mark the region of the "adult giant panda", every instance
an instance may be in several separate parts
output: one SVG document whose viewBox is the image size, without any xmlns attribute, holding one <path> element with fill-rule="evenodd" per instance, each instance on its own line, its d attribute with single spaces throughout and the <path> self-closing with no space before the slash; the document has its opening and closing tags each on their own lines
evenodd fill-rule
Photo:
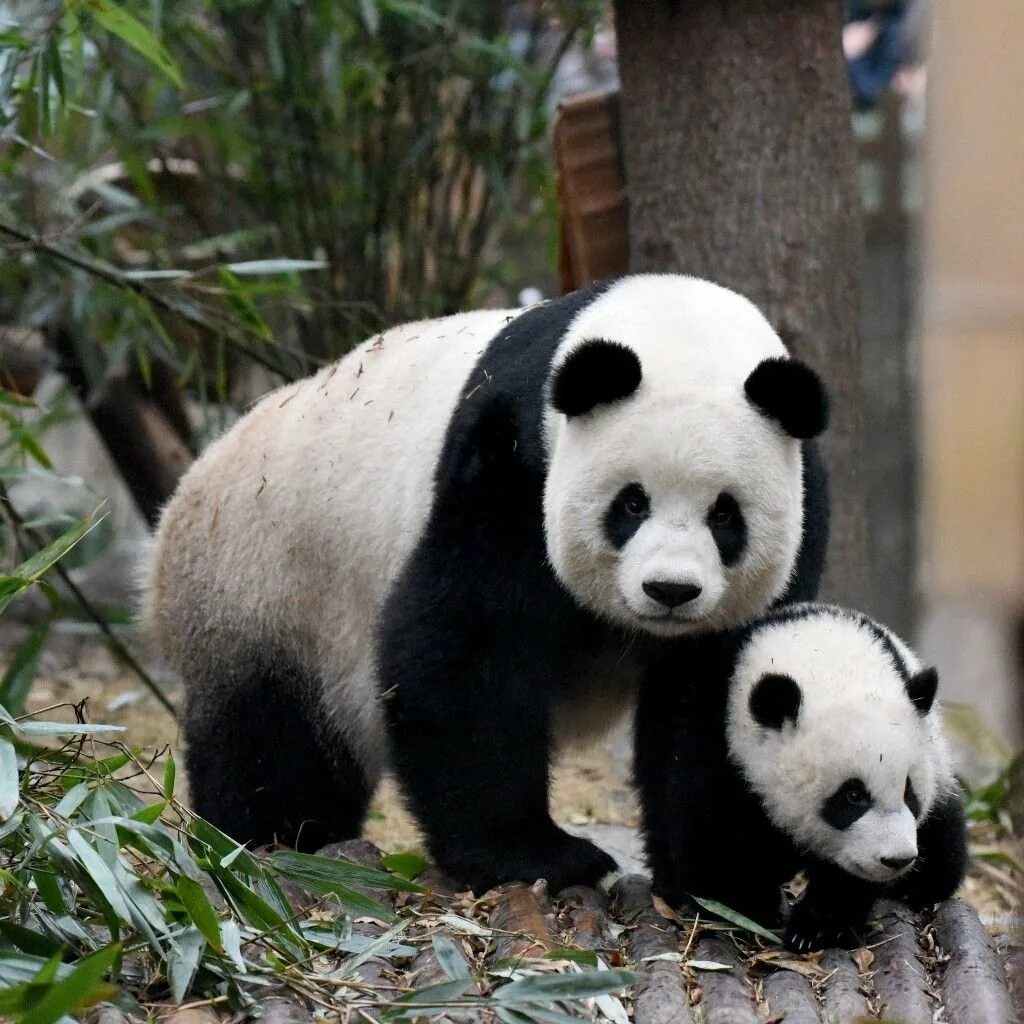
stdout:
<svg viewBox="0 0 1024 1024">
<path fill-rule="evenodd" d="M 886 893 L 921 909 L 953 895 L 968 865 L 964 811 L 935 699 L 939 679 L 887 628 L 857 612 L 828 605 L 796 604 L 774 609 L 755 623 L 704 643 L 687 663 L 678 649 L 643 681 L 635 724 L 635 777 L 640 790 L 646 846 L 656 892 L 675 906 L 691 895 L 715 899 L 770 927 L 780 920 L 780 886 L 805 870 L 809 884 L 786 922 L 786 945 L 799 952 L 864 942 L 866 921 L 876 899 Z"/>
<path fill-rule="evenodd" d="M 825 428 L 826 400 L 817 375 L 790 356 L 769 323 L 747 299 L 706 281 L 668 275 L 627 277 L 524 310 L 476 312 L 387 330 L 315 376 L 270 394 L 195 462 L 163 515 L 148 576 L 145 617 L 165 656 L 185 679 L 184 732 L 194 808 L 239 840 L 284 841 L 304 849 L 357 833 L 382 770 L 392 767 L 442 869 L 480 891 L 503 880 L 547 878 L 553 890 L 570 883 L 593 883 L 615 866 L 610 856 L 555 826 L 548 813 L 549 756 L 563 741 L 599 735 L 628 704 L 646 659 L 659 638 L 718 630 L 744 622 L 784 596 L 813 595 L 821 568 L 826 530 L 824 480 L 808 440 Z"/>
</svg>

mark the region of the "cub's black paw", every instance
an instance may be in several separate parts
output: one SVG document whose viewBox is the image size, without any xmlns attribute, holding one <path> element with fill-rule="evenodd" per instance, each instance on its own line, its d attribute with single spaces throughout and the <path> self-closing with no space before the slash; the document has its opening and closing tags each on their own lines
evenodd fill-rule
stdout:
<svg viewBox="0 0 1024 1024">
<path fill-rule="evenodd" d="M 861 945 L 857 927 L 847 919 L 823 911 L 799 902 L 793 909 L 787 925 L 784 940 L 785 947 L 793 952 L 803 954 L 830 948 L 854 949 Z"/>
</svg>

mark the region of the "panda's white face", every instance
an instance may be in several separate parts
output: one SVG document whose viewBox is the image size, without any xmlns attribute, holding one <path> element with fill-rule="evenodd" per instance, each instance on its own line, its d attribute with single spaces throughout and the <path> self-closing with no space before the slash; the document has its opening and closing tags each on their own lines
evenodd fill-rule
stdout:
<svg viewBox="0 0 1024 1024">
<path fill-rule="evenodd" d="M 637 396 L 622 402 L 622 408 L 566 424 L 552 451 L 545 496 L 548 550 L 555 571 L 585 606 L 621 624 L 665 636 L 729 627 L 760 613 L 784 589 L 799 547 L 802 518 L 801 464 L 795 444 L 777 433 L 757 412 L 738 407 L 743 394 L 704 397 L 686 403 L 665 401 L 661 410 Z"/>
<path fill-rule="evenodd" d="M 912 869 L 917 853 L 917 827 L 940 793 L 951 784 L 949 756 L 942 737 L 938 710 L 933 707 L 936 679 L 932 671 L 924 670 L 905 646 L 883 628 L 853 613 L 823 606 L 797 606 L 777 622 L 758 628 L 740 657 L 731 686 L 728 728 L 730 754 L 763 804 L 770 819 L 800 847 L 858 877 L 877 883 L 889 882 Z"/>
<path fill-rule="evenodd" d="M 795 365 L 771 327 L 746 299 L 710 283 L 687 278 L 654 276 L 628 279 L 585 308 L 572 325 L 556 358 L 551 409 L 546 425 L 549 459 L 544 511 L 548 556 L 557 575 L 584 606 L 615 623 L 664 636 L 727 628 L 756 617 L 784 591 L 799 550 L 803 510 L 800 443 L 752 401 L 744 387 L 763 361 Z"/>
</svg>

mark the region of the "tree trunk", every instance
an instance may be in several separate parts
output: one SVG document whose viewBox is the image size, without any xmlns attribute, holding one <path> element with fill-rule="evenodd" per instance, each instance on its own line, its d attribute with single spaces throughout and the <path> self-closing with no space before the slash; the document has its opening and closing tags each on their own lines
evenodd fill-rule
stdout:
<svg viewBox="0 0 1024 1024">
<path fill-rule="evenodd" d="M 833 0 L 615 0 L 622 92 L 622 123 L 630 212 L 631 271 L 681 271 L 714 280 L 745 294 L 763 310 L 796 354 L 818 369 L 828 384 L 833 398 L 832 421 L 824 445 L 832 480 L 833 531 L 823 592 L 828 597 L 857 605 L 865 597 L 866 556 L 859 411 L 860 379 L 857 340 L 860 217 L 855 185 L 849 90 L 840 47 L 840 4 Z"/>
</svg>

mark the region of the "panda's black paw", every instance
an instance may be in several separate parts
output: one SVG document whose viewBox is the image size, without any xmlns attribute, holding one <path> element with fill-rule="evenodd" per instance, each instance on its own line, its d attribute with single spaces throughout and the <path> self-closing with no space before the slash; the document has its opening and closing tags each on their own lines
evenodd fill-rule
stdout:
<svg viewBox="0 0 1024 1024">
<path fill-rule="evenodd" d="M 438 864 L 449 877 L 464 885 L 478 895 L 497 885 L 512 882 L 525 882 L 531 884 L 540 879 L 546 880 L 551 894 L 573 885 L 594 886 L 606 875 L 619 869 L 615 860 L 588 840 L 567 834 L 559 829 L 546 829 L 540 836 L 519 835 L 518 842 L 510 841 L 499 850 L 483 847 L 464 847 L 451 856 L 438 855 Z"/>
<path fill-rule="evenodd" d="M 854 949 L 861 945 L 856 927 L 848 920 L 803 903 L 798 903 L 793 909 L 785 931 L 784 944 L 792 952 L 804 954 L 830 948 Z"/>
</svg>

